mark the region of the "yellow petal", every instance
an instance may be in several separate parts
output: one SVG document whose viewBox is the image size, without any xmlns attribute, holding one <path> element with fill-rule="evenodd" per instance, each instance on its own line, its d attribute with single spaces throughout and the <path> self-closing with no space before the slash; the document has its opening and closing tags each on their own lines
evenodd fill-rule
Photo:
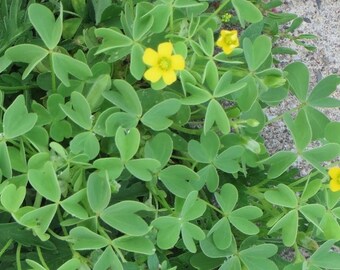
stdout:
<svg viewBox="0 0 340 270">
<path fill-rule="evenodd" d="M 158 81 L 159 81 L 162 76 L 162 71 L 157 67 L 152 67 L 148 69 L 144 74 L 144 78 L 147 80 L 151 81 L 153 83 L 157 82 Z"/>
<path fill-rule="evenodd" d="M 223 46 L 223 49 L 224 53 L 229 54 L 233 51 L 234 47 L 232 46 Z"/>
<path fill-rule="evenodd" d="M 333 193 L 334 192 L 340 191 L 340 183 L 337 181 L 332 179 L 330 182 L 330 189 Z"/>
<path fill-rule="evenodd" d="M 329 176 L 333 179 L 340 179 L 340 168 L 338 167 L 334 167 L 330 168 L 328 172 Z"/>
<path fill-rule="evenodd" d="M 172 43 L 168 42 L 165 42 L 158 45 L 158 51 L 159 55 L 163 57 L 166 56 L 171 56 L 173 50 L 173 46 Z"/>
<path fill-rule="evenodd" d="M 143 57 L 143 61 L 146 65 L 153 66 L 157 65 L 158 57 L 158 53 L 154 50 L 150 48 L 147 48 L 144 52 Z"/>
<path fill-rule="evenodd" d="M 171 67 L 175 70 L 183 70 L 185 67 L 185 62 L 183 56 L 179 55 L 174 55 L 172 56 L 171 57 Z"/>
<path fill-rule="evenodd" d="M 219 37 L 216 43 L 217 46 L 222 48 L 224 44 L 222 35 L 221 37 Z"/>
<path fill-rule="evenodd" d="M 169 70 L 169 71 L 163 73 L 162 76 L 165 83 L 165 84 L 169 85 L 176 81 L 176 74 L 173 70 Z"/>
</svg>

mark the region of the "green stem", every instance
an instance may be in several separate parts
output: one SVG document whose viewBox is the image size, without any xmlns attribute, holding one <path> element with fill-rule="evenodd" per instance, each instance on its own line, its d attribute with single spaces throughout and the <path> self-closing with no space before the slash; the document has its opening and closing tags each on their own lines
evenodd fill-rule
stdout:
<svg viewBox="0 0 340 270">
<path fill-rule="evenodd" d="M 202 129 L 191 129 L 185 128 L 176 124 L 172 124 L 172 126 L 170 128 L 174 129 L 178 131 L 182 131 L 181 132 L 193 135 L 201 135 L 202 133 Z"/>
<path fill-rule="evenodd" d="M 35 201 L 34 202 L 33 207 L 38 208 L 40 207 L 42 201 L 42 197 L 38 192 L 35 197 Z"/>
<path fill-rule="evenodd" d="M 20 86 L 6 86 L 0 85 L 0 90 L 5 91 L 11 91 L 15 92 L 13 91 L 23 90 L 27 90 L 32 89 L 37 87 L 37 85 Z"/>
<path fill-rule="evenodd" d="M 284 112 L 284 113 L 270 120 L 265 124 L 268 125 L 279 120 L 283 118 L 286 113 L 291 113 L 297 111 L 298 111 L 304 107 L 305 105 L 303 104 L 298 105 L 300 106 L 294 107 L 294 108 Z"/>
<path fill-rule="evenodd" d="M 49 270 L 49 268 L 46 263 L 44 259 L 42 254 L 41 249 L 38 245 L 37 247 L 36 247 L 39 259 L 42 265 L 48 270 Z"/>
<path fill-rule="evenodd" d="M 53 62 L 53 55 L 51 52 L 49 55 L 50 65 L 51 73 L 52 93 L 56 93 L 57 92 L 56 81 L 56 76 L 54 71 Z"/>
<path fill-rule="evenodd" d="M 20 258 L 21 250 L 21 244 L 18 244 L 16 252 L 16 260 L 17 270 L 22 270 Z"/>
<path fill-rule="evenodd" d="M 12 244 L 13 240 L 11 239 L 9 239 L 4 246 L 0 251 L 0 259 L 1 257 L 6 251 L 10 246 Z"/>
<path fill-rule="evenodd" d="M 184 160 L 192 162 L 194 161 L 190 158 L 183 157 L 174 155 L 170 156 L 175 159 Z"/>
<path fill-rule="evenodd" d="M 198 27 L 197 32 L 199 32 L 199 30 L 200 30 L 209 23 L 209 21 L 221 11 L 230 1 L 231 0 L 226 0 L 225 2 L 220 4 L 220 5 L 206 20 Z"/>
</svg>

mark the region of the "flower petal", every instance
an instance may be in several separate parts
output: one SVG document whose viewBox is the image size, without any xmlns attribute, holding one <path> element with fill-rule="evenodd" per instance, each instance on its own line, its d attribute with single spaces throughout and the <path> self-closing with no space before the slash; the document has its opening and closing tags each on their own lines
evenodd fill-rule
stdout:
<svg viewBox="0 0 340 270">
<path fill-rule="evenodd" d="M 217 46 L 222 48 L 224 44 L 223 39 L 223 38 L 224 37 L 220 36 L 217 41 L 216 44 Z"/>
<path fill-rule="evenodd" d="M 333 179 L 340 179 L 340 168 L 338 167 L 333 167 L 329 169 L 328 173 L 332 180 Z"/>
<path fill-rule="evenodd" d="M 330 182 L 330 189 L 333 193 L 334 192 L 340 191 L 340 183 L 337 181 L 332 179 Z"/>
<path fill-rule="evenodd" d="M 171 67 L 175 70 L 183 70 L 185 67 L 185 63 L 184 59 L 182 55 L 174 55 L 172 56 L 171 57 Z"/>
<path fill-rule="evenodd" d="M 227 46 L 223 46 L 223 48 L 222 46 L 224 53 L 229 54 L 232 52 L 235 47 L 233 46 L 229 46 L 231 45 Z"/>
<path fill-rule="evenodd" d="M 176 74 L 173 70 L 169 70 L 169 71 L 163 73 L 162 75 L 163 81 L 164 79 L 165 84 L 169 85 L 176 81 Z"/>
<path fill-rule="evenodd" d="M 168 42 L 165 42 L 158 45 L 158 51 L 159 55 L 163 57 L 166 56 L 171 56 L 173 50 L 173 46 L 172 43 Z"/>
<path fill-rule="evenodd" d="M 154 50 L 150 48 L 147 48 L 144 52 L 143 57 L 143 61 L 146 65 L 153 66 L 157 65 L 158 57 L 158 53 Z"/>
<path fill-rule="evenodd" d="M 159 81 L 162 76 L 162 71 L 157 67 L 152 67 L 148 69 L 144 74 L 144 78 L 147 80 L 151 81 L 153 83 L 157 82 L 158 81 Z"/>
</svg>

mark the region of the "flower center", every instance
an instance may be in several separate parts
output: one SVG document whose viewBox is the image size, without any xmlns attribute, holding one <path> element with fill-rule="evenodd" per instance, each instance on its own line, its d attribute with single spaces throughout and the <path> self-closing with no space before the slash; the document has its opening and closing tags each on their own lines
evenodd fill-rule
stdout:
<svg viewBox="0 0 340 270">
<path fill-rule="evenodd" d="M 159 68 L 164 71 L 168 71 L 171 67 L 171 63 L 170 59 L 166 57 L 162 57 L 162 59 L 161 57 L 158 63 Z"/>
<path fill-rule="evenodd" d="M 227 45 L 231 45 L 235 44 L 235 41 L 233 37 L 231 36 L 233 35 L 226 35 L 224 39 L 225 44 Z"/>
</svg>

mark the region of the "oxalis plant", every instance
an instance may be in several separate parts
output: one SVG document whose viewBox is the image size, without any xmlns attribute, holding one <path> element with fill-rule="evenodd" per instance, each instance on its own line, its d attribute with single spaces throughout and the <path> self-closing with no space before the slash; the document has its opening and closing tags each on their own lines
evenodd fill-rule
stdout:
<svg viewBox="0 0 340 270">
<path fill-rule="evenodd" d="M 293 14 L 271 11 L 282 4 L 280 0 L 228 0 L 224 1 L 166 0 L 149 1 L 129 0 L 118 1 L 104 0 L 40 1 L 2 0 L 1 4 L 0 53 L 1 126 L 0 153 L 0 269 L 93 269 L 97 270 L 172 269 L 294 270 L 340 269 L 337 242 L 340 238 L 340 168 L 336 160 L 340 152 L 340 123 L 329 120 L 320 109 L 330 107 L 339 109 L 340 101 L 330 96 L 340 83 L 339 75 L 329 75 L 312 88 L 309 84 L 309 71 L 305 64 L 298 62 L 288 64 L 283 70 L 278 67 L 277 54 L 295 54 L 294 50 L 279 45 L 283 37 L 311 50 L 316 49 L 304 41 L 316 37 L 309 34 L 295 34 L 303 19 Z M 263 128 L 276 121 L 284 121 L 294 141 L 290 150 L 268 154 L 261 133 Z M 269 120 L 265 110 L 280 103 L 292 94 L 299 101 L 297 107 Z M 308 175 L 302 177 L 293 165 L 299 159 L 309 163 L 312 169 Z"/>
</svg>

